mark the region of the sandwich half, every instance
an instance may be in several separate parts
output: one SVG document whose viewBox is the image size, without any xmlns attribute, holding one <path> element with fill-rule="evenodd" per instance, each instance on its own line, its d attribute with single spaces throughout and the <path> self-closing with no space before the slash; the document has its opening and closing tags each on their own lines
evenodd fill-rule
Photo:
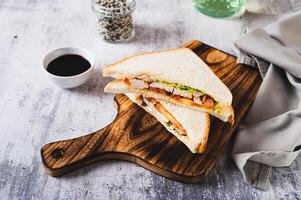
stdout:
<svg viewBox="0 0 301 200">
<path fill-rule="evenodd" d="M 103 71 L 103 76 L 116 78 L 117 79 L 107 84 L 105 88 L 105 92 L 120 93 L 133 93 L 169 102 L 181 106 L 200 111 L 207 112 L 219 118 L 223 121 L 233 123 L 234 121 L 234 112 L 232 106 L 232 94 L 225 84 L 216 76 L 203 60 L 198 57 L 194 52 L 187 48 L 178 48 L 159 52 L 147 53 L 137 55 L 126 58 L 118 62 L 108 65 Z"/>
<path fill-rule="evenodd" d="M 205 151 L 207 144 L 208 136 L 210 128 L 210 118 L 208 113 L 201 112 L 179 106 L 166 102 L 130 93 L 126 94 L 130 99 L 156 118 L 167 130 L 175 136 L 187 146 L 192 153 L 202 153 Z"/>
</svg>

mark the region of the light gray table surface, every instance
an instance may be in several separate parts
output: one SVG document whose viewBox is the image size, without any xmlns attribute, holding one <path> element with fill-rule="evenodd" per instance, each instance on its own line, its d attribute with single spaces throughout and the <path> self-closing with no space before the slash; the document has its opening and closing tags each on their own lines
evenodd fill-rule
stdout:
<svg viewBox="0 0 301 200">
<path fill-rule="evenodd" d="M 159 176 L 134 164 L 120 161 L 110 161 L 97 163 L 59 178 L 54 178 L 46 175 L 41 164 L 40 151 L 42 145 L 53 141 L 76 137 L 98 130 L 111 122 L 116 113 L 113 103 L 113 95 L 103 93 L 104 84 L 109 80 L 102 78 L 100 72 L 104 65 L 123 57 L 139 52 L 177 47 L 187 40 L 197 39 L 231 53 L 233 43 L 242 33 L 253 28 L 263 26 L 274 20 L 279 16 L 247 13 L 241 18 L 230 20 L 218 20 L 203 16 L 196 11 L 189 0 L 138 0 L 135 13 L 136 35 L 131 42 L 124 44 L 107 44 L 98 39 L 96 33 L 96 18 L 90 9 L 90 2 L 86 0 L 0 0 L 0 134 L 0 199 L 172 199 L 301 199 L 301 158 L 299 157 L 290 167 L 273 169 L 270 179 L 270 189 L 264 192 L 252 188 L 243 181 L 242 176 L 229 156 L 231 144 L 210 174 L 201 183 L 192 185 L 175 182 Z M 41 60 L 49 50 L 63 46 L 82 46 L 93 52 L 96 58 L 95 74 L 87 84 L 72 90 L 65 90 L 55 86 L 42 71 Z M 273 11 L 277 13 L 287 12 L 301 5 L 300 0 L 281 0 L 275 1 L 265 0 Z"/>
</svg>

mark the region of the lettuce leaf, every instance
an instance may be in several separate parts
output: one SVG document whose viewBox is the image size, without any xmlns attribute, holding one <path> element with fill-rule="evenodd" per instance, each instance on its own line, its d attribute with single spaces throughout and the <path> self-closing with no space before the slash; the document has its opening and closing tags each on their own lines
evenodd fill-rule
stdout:
<svg viewBox="0 0 301 200">
<path fill-rule="evenodd" d="M 202 91 L 192 88 L 191 87 L 176 83 L 171 83 L 166 81 L 162 81 L 159 83 L 163 83 L 163 84 L 173 88 L 181 90 L 189 93 L 198 92 L 202 94 L 205 94 Z"/>
<path fill-rule="evenodd" d="M 219 103 L 216 103 L 213 109 L 213 112 L 219 114 L 221 113 L 221 107 Z"/>
<path fill-rule="evenodd" d="M 171 127 L 181 138 L 185 138 L 186 136 L 181 135 L 177 129 L 173 127 Z M 164 123 L 167 125 L 165 126 L 170 127 L 172 125 L 170 121 Z"/>
<path fill-rule="evenodd" d="M 171 122 L 169 121 L 164 123 L 167 125 L 166 126 L 170 127 L 171 126 Z"/>
</svg>

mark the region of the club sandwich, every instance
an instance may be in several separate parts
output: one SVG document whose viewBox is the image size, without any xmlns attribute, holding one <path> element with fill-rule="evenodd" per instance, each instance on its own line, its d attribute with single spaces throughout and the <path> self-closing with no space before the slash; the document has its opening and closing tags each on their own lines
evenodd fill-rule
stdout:
<svg viewBox="0 0 301 200">
<path fill-rule="evenodd" d="M 115 63 L 109 65 L 104 68 L 103 73 L 103 77 L 112 77 L 116 79 L 106 85 L 105 92 L 118 93 L 133 93 L 144 97 L 167 102 L 170 107 L 173 104 L 187 108 L 203 112 L 207 112 L 223 121 L 227 122 L 234 123 L 234 112 L 232 106 L 232 94 L 225 84 L 218 78 L 205 62 L 200 58 L 191 50 L 187 48 L 178 48 L 157 52 L 145 53 L 125 58 Z"/>
</svg>

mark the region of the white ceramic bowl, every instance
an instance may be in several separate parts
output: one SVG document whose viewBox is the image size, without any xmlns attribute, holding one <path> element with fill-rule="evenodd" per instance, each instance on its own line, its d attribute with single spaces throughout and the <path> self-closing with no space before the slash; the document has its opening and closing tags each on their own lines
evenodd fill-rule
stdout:
<svg viewBox="0 0 301 200">
<path fill-rule="evenodd" d="M 95 62 L 95 58 L 93 54 L 89 51 L 83 48 L 77 47 L 66 47 L 57 49 L 54 50 L 49 52 L 44 58 L 42 62 L 43 66 L 43 68 L 46 73 L 54 83 L 60 86 L 60 87 L 68 89 L 69 88 L 73 88 L 81 85 L 87 81 L 91 76 L 93 74 L 93 70 Z M 71 76 L 59 76 L 52 74 L 47 71 L 47 67 L 50 62 L 59 57 L 63 55 L 67 55 L 68 54 L 74 54 L 79 55 L 83 57 L 90 63 L 91 67 L 86 71 L 77 75 Z"/>
</svg>

